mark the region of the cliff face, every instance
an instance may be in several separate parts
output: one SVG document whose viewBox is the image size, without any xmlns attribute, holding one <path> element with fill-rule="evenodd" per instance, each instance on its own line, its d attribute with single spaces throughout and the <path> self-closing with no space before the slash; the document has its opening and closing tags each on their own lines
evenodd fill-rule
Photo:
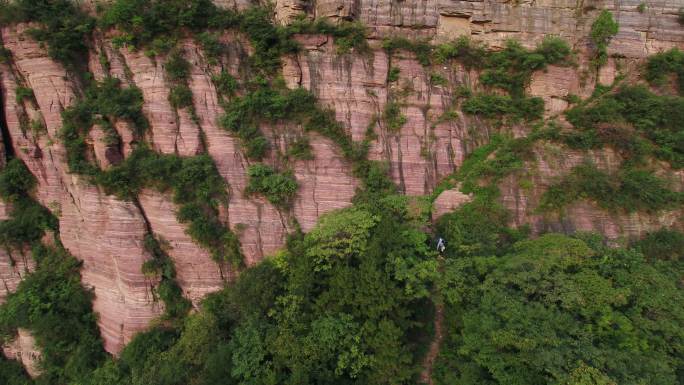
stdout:
<svg viewBox="0 0 684 385">
<path fill-rule="evenodd" d="M 590 96 L 597 81 L 608 85 L 619 72 L 627 74 L 637 71 L 640 60 L 665 48 L 684 47 L 684 29 L 676 20 L 681 1 L 648 1 L 644 12 L 637 11 L 640 0 L 602 1 L 448 1 L 322 0 L 311 4 L 287 0 L 276 2 L 276 20 L 286 22 L 299 15 L 359 20 L 370 28 L 370 52 L 338 55 L 332 36 L 310 35 L 297 37 L 304 50 L 284 59 L 282 74 L 290 88 L 301 86 L 312 91 L 322 104 L 335 110 L 336 117 L 355 140 L 362 140 L 370 126 L 377 138 L 371 143 L 370 159 L 388 161 L 390 174 L 402 192 L 414 196 L 431 194 L 440 180 L 458 170 L 467 155 L 496 131 L 487 121 L 461 114 L 445 123 L 438 118 L 449 109 L 460 85 L 478 90 L 478 73 L 460 67 L 422 66 L 410 52 L 399 51 L 390 57 L 380 46 L 381 37 L 400 35 L 444 41 L 466 34 L 495 48 L 512 38 L 531 48 L 551 33 L 565 38 L 577 52 L 577 67 L 554 67 L 534 74 L 527 93 L 544 98 L 548 118 L 566 110 L 568 95 Z M 213 262 L 210 253 L 194 243 L 176 218 L 174 202 L 168 194 L 146 189 L 136 203 L 118 199 L 68 171 L 65 149 L 58 134 L 62 126 L 61 112 L 73 103 L 81 89 L 58 63 L 49 58 L 45 48 L 24 34 L 29 25 L 2 27 L 2 41 L 13 60 L 0 64 L 0 90 L 7 135 L 13 154 L 22 159 L 39 181 L 35 197 L 59 218 L 63 246 L 83 262 L 82 282 L 95 292 L 94 307 L 107 351 L 116 353 L 165 309 L 151 289 L 159 282 L 142 274 L 141 265 L 153 256 L 142 246 L 148 229 L 167 243 L 183 294 L 196 305 L 207 293 L 218 290 L 237 273 L 231 265 Z M 189 81 L 196 118 L 185 109 L 177 111 L 168 102 L 170 87 L 164 71 L 165 59 L 113 47 L 108 36 L 95 38 L 88 66 L 98 80 L 110 75 L 141 89 L 144 99 L 143 112 L 151 124 L 147 139 L 159 153 L 189 156 L 207 152 L 230 187 L 228 209 L 220 211 L 220 219 L 238 234 L 247 265 L 252 265 L 281 248 L 296 222 L 307 232 L 322 214 L 349 205 L 359 183 L 352 175 L 352 168 L 333 141 L 311 133 L 312 158 L 295 162 L 293 169 L 299 188 L 290 213 L 276 207 L 263 198 L 246 195 L 248 159 L 242 152 L 239 139 L 219 127 L 217 119 L 223 113 L 211 76 L 218 71 L 192 39 L 182 42 L 184 56 L 191 65 Z M 530 224 L 534 231 L 598 231 L 611 238 L 635 237 L 663 226 L 684 227 L 682 210 L 652 214 L 611 214 L 584 200 L 569 207 L 562 218 L 543 216 L 535 212 L 541 195 L 552 182 L 583 161 L 584 155 L 542 144 L 535 146 L 535 160 L 528 163 L 531 184 L 522 189 L 516 175 L 503 180 L 501 201 L 512 211 L 515 224 Z M 589 27 L 601 8 L 611 10 L 621 27 L 609 46 L 610 61 L 597 74 L 589 69 Z M 103 168 L 129 155 L 133 138 L 123 122 L 115 127 L 122 140 L 121 149 L 103 145 L 101 128 L 91 129 L 89 141 L 98 164 Z M 0 251 L 0 301 L 31 268 L 30 258 Z M 229 51 L 219 64 L 238 78 L 244 54 L 251 49 L 242 37 L 226 32 L 222 37 Z M 407 122 L 397 131 L 389 130 L 381 118 L 391 95 L 404 87 L 410 88 L 401 106 Z M 301 126 L 262 126 L 271 145 L 286 149 Z M 435 216 L 469 199 L 455 190 L 448 190 L 437 198 Z M 614 170 L 620 162 L 610 149 L 591 152 L 590 156 L 601 169 Z M 21 122 L 27 120 L 42 123 L 45 133 L 28 132 Z M 31 88 L 35 97 L 16 101 L 17 87 Z M 388 82 L 388 70 L 398 67 L 402 82 Z M 670 174 L 680 190 L 684 184 L 684 172 Z M 218 5 L 243 8 L 249 4 L 222 0 Z M 448 80 L 444 85 L 430 81 L 434 73 Z M 530 130 L 523 125 L 512 129 L 520 137 Z M 277 166 L 279 158 L 271 154 L 266 162 Z"/>
</svg>

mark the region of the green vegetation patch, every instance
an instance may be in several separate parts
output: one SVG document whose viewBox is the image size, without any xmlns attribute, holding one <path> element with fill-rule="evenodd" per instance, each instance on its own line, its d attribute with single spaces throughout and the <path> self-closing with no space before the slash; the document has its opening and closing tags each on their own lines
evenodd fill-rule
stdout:
<svg viewBox="0 0 684 385">
<path fill-rule="evenodd" d="M 673 49 L 663 52 L 658 53 L 648 58 L 646 66 L 645 78 L 652 84 L 660 86 L 664 85 L 668 80 L 668 75 L 675 75 L 677 79 L 677 87 L 680 94 L 684 95 L 684 52 L 675 47 Z"/>
<path fill-rule="evenodd" d="M 533 97 L 513 98 L 507 95 L 502 95 L 481 93 L 474 95 L 463 102 L 462 107 L 463 112 L 473 115 L 477 115 L 492 119 L 498 119 L 507 118 L 512 122 L 527 120 L 527 121 L 541 119 L 543 115 L 544 103 L 542 99 L 538 97 Z"/>
<path fill-rule="evenodd" d="M 242 96 L 234 98 L 224 105 L 225 114 L 220 118 L 220 125 L 225 129 L 237 134 L 245 147 L 247 155 L 254 159 L 261 159 L 268 149 L 268 142 L 259 129 L 260 124 L 266 123 L 273 124 L 288 122 L 299 124 L 303 126 L 305 131 L 314 131 L 334 141 L 340 148 L 345 158 L 354 162 L 360 162 L 365 159 L 367 143 L 354 143 L 341 124 L 335 120 L 334 113 L 318 106 L 314 95 L 304 88 L 288 89 L 280 81 L 270 82 L 263 79 L 257 79 L 246 87 L 250 90 Z"/>
<path fill-rule="evenodd" d="M 0 196 L 10 207 L 10 219 L 0 221 L 0 244 L 7 249 L 12 248 L 21 249 L 24 245 L 34 243 L 40 240 L 47 230 L 56 230 L 58 225 L 57 219 L 46 209 L 34 200 L 30 195 L 36 184 L 35 178 L 21 160 L 15 158 L 10 160 L 0 172 Z"/>
<path fill-rule="evenodd" d="M 684 322 L 684 313 L 681 308 L 670 304 L 682 301 L 684 293 L 673 270 L 677 264 L 665 262 L 650 263 L 636 250 L 604 248 L 600 242 L 588 242 L 558 234 L 548 234 L 534 240 L 521 241 L 508 248 L 504 255 L 481 254 L 472 257 L 447 259 L 438 287 L 445 303 L 446 338 L 435 366 L 435 383 L 440 384 L 599 384 L 627 383 L 676 384 L 681 366 L 681 326 Z"/>
<path fill-rule="evenodd" d="M 249 180 L 246 190 L 247 194 L 262 194 L 269 202 L 278 207 L 289 207 L 297 191 L 298 185 L 296 180 L 291 172 L 280 173 L 269 166 L 261 163 L 250 166 L 247 172 Z"/>
<path fill-rule="evenodd" d="M 557 37 L 547 37 L 533 50 L 528 50 L 521 46 L 518 42 L 511 40 L 507 42 L 503 50 L 490 52 L 486 57 L 484 72 L 482 74 L 480 80 L 484 85 L 506 90 L 513 97 L 522 97 L 534 71 L 543 70 L 547 65 L 554 64 L 569 65 L 571 50 L 565 41 Z"/>
<path fill-rule="evenodd" d="M 660 159 L 667 161 L 675 168 L 684 168 L 684 97 L 672 96 L 660 96 L 652 93 L 643 86 L 622 86 L 615 92 L 608 92 L 588 103 L 580 105 L 566 112 L 566 117 L 579 131 L 564 135 L 564 141 L 572 147 L 585 149 L 600 148 L 605 145 L 610 145 L 619 150 L 634 163 L 638 163 L 646 155 L 651 154 Z"/>
<path fill-rule="evenodd" d="M 172 107 L 177 109 L 184 108 L 188 108 L 193 106 L 193 94 L 190 88 L 184 84 L 180 84 L 172 87 L 169 94 L 169 101 Z"/>
<path fill-rule="evenodd" d="M 20 86 L 16 88 L 15 93 L 15 99 L 18 104 L 20 104 L 26 99 L 30 100 L 34 100 L 35 97 L 32 89 L 30 88 Z"/>
<path fill-rule="evenodd" d="M 592 24 L 590 32 L 590 37 L 594 45 L 596 51 L 594 60 L 593 60 L 595 67 L 600 67 L 606 64 L 608 57 L 607 52 L 607 48 L 613 36 L 617 34 L 619 29 L 619 25 L 613 18 L 612 13 L 606 10 L 602 10 L 596 19 Z"/>
<path fill-rule="evenodd" d="M 462 37 L 452 42 L 439 45 L 432 50 L 432 61 L 439 63 L 445 63 L 451 61 L 458 61 L 468 70 L 473 69 L 481 71 L 479 81 L 486 88 L 504 91 L 504 95 L 489 92 L 463 95 L 465 99 L 462 106 L 463 111 L 469 114 L 482 116 L 491 119 L 508 118 L 511 122 L 539 120 L 543 115 L 544 108 L 542 99 L 526 97 L 525 91 L 529 84 L 533 73 L 544 69 L 551 64 L 568 66 L 573 64 L 571 49 L 565 41 L 557 37 L 546 37 L 534 50 L 529 50 L 512 40 L 507 41 L 503 49 L 498 51 L 490 50 L 480 44 L 473 42 L 466 37 Z"/>
<path fill-rule="evenodd" d="M 85 380 L 92 371 L 104 360 L 105 356 L 96 322 L 96 316 L 91 309 L 92 295 L 81 286 L 79 273 L 80 263 L 60 246 L 46 247 L 34 242 L 32 254 L 37 263 L 37 270 L 25 277 L 15 292 L 9 295 L 5 304 L 0 307 L 0 333 L 5 338 L 13 338 L 18 327 L 29 329 L 33 334 L 42 353 L 40 364 L 42 374 L 39 379 L 39 383 L 50 384 L 66 383 Z"/>
<path fill-rule="evenodd" d="M 88 53 L 88 37 L 95 25 L 95 20 L 81 10 L 76 2 L 69 0 L 13 0 L 13 1 L 0 1 L 0 24 L 5 24 L 17 22 L 39 22 L 39 27 L 28 30 L 29 35 L 39 41 L 46 42 L 49 56 L 65 65 L 67 69 L 74 71 L 83 66 Z"/>
<path fill-rule="evenodd" d="M 25 370 L 21 363 L 17 361 L 7 359 L 4 355 L 0 355 L 0 382 L 7 385 L 34 385 L 33 381 Z"/>
<path fill-rule="evenodd" d="M 172 36 L 184 30 L 199 32 L 204 30 L 209 26 L 209 22 L 217 15 L 219 9 L 209 0 L 118 0 L 104 6 L 101 13 L 99 23 L 104 28 L 115 27 L 125 34 L 125 39 L 135 46 L 140 46 L 162 36 Z"/>
<path fill-rule="evenodd" d="M 333 24 L 323 20 L 311 21 L 299 20 L 286 27 L 275 25 L 272 21 L 272 10 L 267 7 L 253 7 L 240 12 L 219 8 L 209 0 L 117 0 L 104 6 L 101 15 L 100 23 L 103 28 L 115 27 L 124 33 L 117 40 L 122 44 L 128 44 L 139 48 L 144 46 L 161 47 L 171 47 L 175 44 L 160 44 L 160 42 L 175 41 L 189 31 L 199 36 L 200 42 L 210 58 L 216 59 L 222 48 L 215 36 L 208 34 L 206 30 L 236 29 L 248 36 L 255 53 L 249 59 L 252 66 L 269 74 L 275 73 L 281 65 L 281 55 L 297 52 L 299 46 L 293 38 L 294 34 L 301 33 L 312 34 L 319 33 L 333 36 L 339 53 L 349 52 L 352 48 L 361 49 L 366 47 L 366 30 L 360 23 L 344 22 Z"/>
<path fill-rule="evenodd" d="M 543 211 L 558 210 L 579 199 L 590 199 L 606 210 L 630 212 L 639 211 L 654 212 L 679 207 L 684 201 L 684 193 L 672 191 L 667 185 L 665 181 L 655 175 L 650 170 L 629 168 L 623 168 L 615 174 L 611 175 L 599 170 L 592 163 L 586 163 L 576 167 L 558 183 L 549 187 L 541 199 L 540 207 Z"/>
<path fill-rule="evenodd" d="M 649 233 L 641 239 L 633 243 L 634 248 L 638 250 L 652 260 L 667 260 L 684 262 L 684 255 L 682 251 L 684 248 L 684 233 L 666 228 Z"/>
<path fill-rule="evenodd" d="M 297 34 L 324 34 L 334 37 L 334 43 L 337 48 L 337 52 L 341 54 L 348 53 L 353 49 L 359 52 L 364 52 L 368 50 L 367 42 L 366 38 L 367 34 L 367 28 L 361 23 L 357 21 L 351 22 L 344 21 L 332 23 L 325 18 L 320 18 L 313 21 L 305 18 L 302 18 L 285 27 L 288 35 Z"/>
<path fill-rule="evenodd" d="M 390 132 L 397 132 L 405 125 L 407 121 L 407 117 L 401 113 L 401 106 L 397 101 L 392 101 L 385 104 L 385 109 L 383 113 L 383 119 L 387 127 Z"/>
<path fill-rule="evenodd" d="M 399 80 L 400 70 L 398 67 L 391 67 L 388 73 L 387 80 L 389 83 L 395 82 Z"/>
<path fill-rule="evenodd" d="M 201 155 L 186 158 L 173 155 L 161 155 L 143 146 L 138 146 L 125 161 L 105 171 L 100 171 L 93 181 L 104 187 L 105 191 L 125 199 L 133 199 L 146 187 L 155 188 L 162 192 L 170 190 L 173 192 L 173 200 L 178 206 L 177 219 L 183 223 L 188 223 L 187 233 L 200 245 L 211 252 L 213 258 L 217 261 L 228 261 L 239 267 L 242 258 L 237 237 L 219 220 L 218 206 L 227 201 L 226 184 L 216 169 L 212 159 L 207 155 Z"/>
<path fill-rule="evenodd" d="M 91 176 L 98 173 L 97 167 L 88 161 L 87 152 L 86 136 L 92 126 L 97 123 L 112 127 L 116 119 L 126 120 L 132 123 L 136 130 L 135 134 L 140 137 L 148 127 L 148 123 L 142 112 L 143 97 L 141 91 L 137 87 L 120 88 L 120 80 L 108 77 L 101 83 L 93 85 L 86 90 L 85 97 L 75 104 L 62 112 L 63 127 L 60 134 L 67 151 L 67 161 L 71 172 Z M 118 135 L 116 135 L 115 141 L 118 142 Z"/>
<path fill-rule="evenodd" d="M 419 40 L 415 41 L 402 37 L 394 37 L 390 38 L 386 38 L 382 43 L 382 48 L 387 51 L 390 55 L 397 51 L 402 50 L 414 53 L 419 63 L 424 66 L 429 66 L 431 63 L 432 47 L 428 40 Z"/>
<path fill-rule="evenodd" d="M 167 319 L 182 319 L 188 312 L 192 305 L 190 301 L 183 297 L 181 289 L 176 281 L 176 272 L 173 262 L 168 255 L 166 251 L 167 245 L 159 241 L 151 234 L 146 234 L 144 241 L 144 248 L 152 257 L 143 264 L 142 269 L 143 274 L 147 276 L 159 277 L 160 281 L 158 286 L 154 288 L 157 294 L 165 305 L 165 312 L 164 317 Z"/>
</svg>

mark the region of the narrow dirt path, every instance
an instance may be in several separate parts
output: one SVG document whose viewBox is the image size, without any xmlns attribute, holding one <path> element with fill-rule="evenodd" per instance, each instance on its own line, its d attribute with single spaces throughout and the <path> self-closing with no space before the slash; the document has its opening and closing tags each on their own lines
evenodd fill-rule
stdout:
<svg viewBox="0 0 684 385">
<path fill-rule="evenodd" d="M 432 378 L 433 365 L 440 351 L 442 341 L 444 336 L 443 334 L 444 308 L 442 303 L 436 304 L 434 323 L 434 336 L 428 352 L 425 357 L 423 363 L 423 370 L 420 377 L 421 383 L 431 385 L 435 384 Z M 443 269 L 443 257 L 438 257 L 440 274 Z"/>
</svg>

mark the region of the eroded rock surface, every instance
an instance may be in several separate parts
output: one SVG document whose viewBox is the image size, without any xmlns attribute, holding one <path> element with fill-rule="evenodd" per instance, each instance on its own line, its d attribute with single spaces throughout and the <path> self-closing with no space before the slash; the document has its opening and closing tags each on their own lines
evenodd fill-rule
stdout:
<svg viewBox="0 0 684 385">
<path fill-rule="evenodd" d="M 37 349 L 34 337 L 33 337 L 29 331 L 21 328 L 19 328 L 17 332 L 17 336 L 11 341 L 2 345 L 2 353 L 8 358 L 21 362 L 30 376 L 34 378 L 40 375 L 40 370 L 39 363 L 41 356 L 41 352 Z"/>
<path fill-rule="evenodd" d="M 107 195 L 68 172 L 64 147 L 60 144 L 59 133 L 62 126 L 61 112 L 75 100 L 74 85 L 69 81 L 63 68 L 48 57 L 44 49 L 21 33 L 28 27 L 21 25 L 2 29 L 4 46 L 12 52 L 14 68 L 2 67 L 2 88 L 6 120 L 16 154 L 24 161 L 37 179 L 36 198 L 59 218 L 62 244 L 77 258 L 83 261 L 82 281 L 85 286 L 94 289 L 95 295 L 93 307 L 99 315 L 98 321 L 107 351 L 117 353 L 137 332 L 146 328 L 150 321 L 162 313 L 161 305 L 153 300 L 150 289 L 153 282 L 149 282 L 141 272 L 142 263 L 150 257 L 143 247 L 145 228 L 143 219 L 136 206 Z M 47 132 L 37 137 L 21 128 L 20 120 L 32 102 L 24 102 L 22 106 L 15 103 L 15 91 L 20 82 L 31 88 L 35 96 L 35 102 L 43 117 Z"/>
</svg>

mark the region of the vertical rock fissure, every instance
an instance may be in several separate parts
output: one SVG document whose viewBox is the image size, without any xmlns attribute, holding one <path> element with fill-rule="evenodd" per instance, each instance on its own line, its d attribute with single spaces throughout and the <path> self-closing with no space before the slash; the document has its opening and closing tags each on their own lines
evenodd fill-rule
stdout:
<svg viewBox="0 0 684 385">
<path fill-rule="evenodd" d="M 153 232 L 152 228 L 151 223 L 148 218 L 145 211 L 140 202 L 137 196 L 132 198 L 132 202 L 136 207 L 140 213 L 144 223 L 146 232 L 148 234 L 153 235 Z"/>
<path fill-rule="evenodd" d="M 14 157 L 15 155 L 11 137 L 7 123 L 6 115 L 4 106 L 5 104 L 5 92 L 0 85 L 0 127 L 2 142 L 4 146 L 4 156 L 6 161 Z"/>
</svg>

